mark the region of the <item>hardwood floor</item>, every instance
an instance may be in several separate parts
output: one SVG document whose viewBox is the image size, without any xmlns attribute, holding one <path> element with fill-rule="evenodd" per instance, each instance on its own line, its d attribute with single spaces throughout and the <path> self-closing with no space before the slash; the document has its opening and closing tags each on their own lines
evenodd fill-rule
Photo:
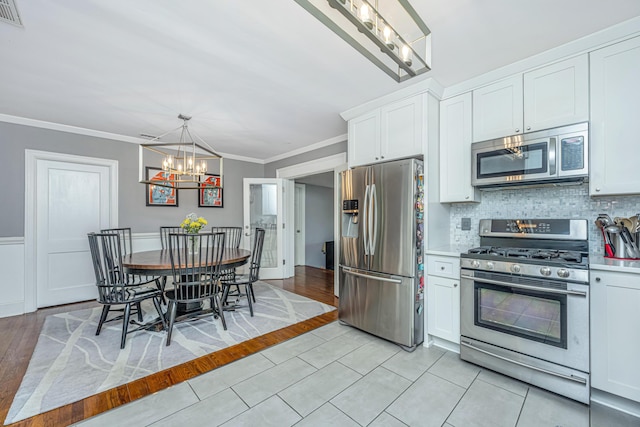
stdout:
<svg viewBox="0 0 640 427">
<path fill-rule="evenodd" d="M 74 403 L 50 411 L 10 425 L 12 426 L 65 426 L 90 417 L 179 383 L 324 325 L 337 320 L 337 311 L 333 311 L 201 357 L 191 361 L 114 388 Z M 0 389 L 0 419 L 4 421 L 27 368 L 45 318 L 51 314 L 99 306 L 97 302 L 92 301 L 43 309 L 28 314 L 0 319 L 0 378 L 2 382 Z M 283 280 L 264 280 L 270 284 L 321 302 L 338 307 L 333 292 L 333 271 L 309 267 L 296 267 L 294 277 Z"/>
</svg>

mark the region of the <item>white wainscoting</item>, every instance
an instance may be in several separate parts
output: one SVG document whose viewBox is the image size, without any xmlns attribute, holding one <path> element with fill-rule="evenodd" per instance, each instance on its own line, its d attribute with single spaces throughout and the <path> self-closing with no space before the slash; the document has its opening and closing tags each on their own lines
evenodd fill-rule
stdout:
<svg viewBox="0 0 640 427">
<path fill-rule="evenodd" d="M 24 241 L 24 237 L 0 237 L 0 270 L 3 274 L 0 280 L 0 318 L 23 314 L 26 312 L 25 307 L 25 264 Z M 161 249 L 161 245 L 159 233 L 153 232 L 151 233 L 133 233 L 132 238 L 133 250 L 137 252 L 144 251 Z"/>
<path fill-rule="evenodd" d="M 0 271 L 2 271 L 2 279 L 0 279 L 0 312 L 0 317 L 5 317 L 22 314 L 24 313 L 25 304 L 25 282 L 24 278 L 25 270 L 24 237 L 0 237 Z"/>
</svg>

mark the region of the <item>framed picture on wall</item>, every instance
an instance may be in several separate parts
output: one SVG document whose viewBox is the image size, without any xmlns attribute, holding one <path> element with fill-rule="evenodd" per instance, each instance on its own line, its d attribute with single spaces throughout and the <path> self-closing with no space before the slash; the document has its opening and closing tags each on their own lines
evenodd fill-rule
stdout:
<svg viewBox="0 0 640 427">
<path fill-rule="evenodd" d="M 146 167 L 146 176 L 149 181 L 162 183 L 171 185 L 169 187 L 151 184 L 146 184 L 146 206 L 167 206 L 178 207 L 178 192 L 174 184 L 167 181 L 175 179 L 175 175 L 157 168 L 150 167 Z"/>
<path fill-rule="evenodd" d="M 220 187 L 221 183 L 221 179 L 219 175 L 210 174 L 206 174 L 201 180 L 199 192 L 199 207 L 216 207 L 223 208 L 223 189 Z"/>
</svg>

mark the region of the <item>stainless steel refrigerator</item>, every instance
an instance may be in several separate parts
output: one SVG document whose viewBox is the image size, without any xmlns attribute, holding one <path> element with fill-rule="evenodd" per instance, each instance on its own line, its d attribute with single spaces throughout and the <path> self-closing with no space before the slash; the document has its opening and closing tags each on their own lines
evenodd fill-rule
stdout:
<svg viewBox="0 0 640 427">
<path fill-rule="evenodd" d="M 422 160 L 408 159 L 348 170 L 342 173 L 341 199 L 342 203 L 341 227 L 339 321 L 401 345 L 407 350 L 412 350 L 424 340 L 424 268 L 422 252 L 422 240 L 424 233 L 424 185 Z"/>
</svg>

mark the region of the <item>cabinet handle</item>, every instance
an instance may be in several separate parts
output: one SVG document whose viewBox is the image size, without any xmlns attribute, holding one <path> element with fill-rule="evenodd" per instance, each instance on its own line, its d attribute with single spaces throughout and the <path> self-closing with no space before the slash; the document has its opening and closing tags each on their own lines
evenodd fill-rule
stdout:
<svg viewBox="0 0 640 427">
<path fill-rule="evenodd" d="M 456 283 L 454 283 L 454 287 L 457 287 L 459 285 Z"/>
<path fill-rule="evenodd" d="M 443 270 L 446 268 L 443 266 L 441 266 L 440 269 Z"/>
<path fill-rule="evenodd" d="M 596 282 L 600 282 L 601 280 L 601 278 L 600 277 L 596 277 L 595 280 Z"/>
<path fill-rule="evenodd" d="M 375 157 L 375 160 L 379 160 L 379 158 L 377 157 Z"/>
<path fill-rule="evenodd" d="M 384 156 L 381 156 L 381 159 L 384 159 Z"/>
<path fill-rule="evenodd" d="M 597 192 L 600 192 L 602 190 L 599 188 L 595 188 L 596 193 Z"/>
<path fill-rule="evenodd" d="M 466 196 L 465 198 L 467 201 L 470 197 L 471 196 Z"/>
<path fill-rule="evenodd" d="M 518 128 L 514 130 L 516 131 L 514 132 L 519 133 L 520 131 L 520 129 Z"/>
<path fill-rule="evenodd" d="M 530 130 L 531 130 L 531 127 L 529 126 L 525 129 Z"/>
</svg>

